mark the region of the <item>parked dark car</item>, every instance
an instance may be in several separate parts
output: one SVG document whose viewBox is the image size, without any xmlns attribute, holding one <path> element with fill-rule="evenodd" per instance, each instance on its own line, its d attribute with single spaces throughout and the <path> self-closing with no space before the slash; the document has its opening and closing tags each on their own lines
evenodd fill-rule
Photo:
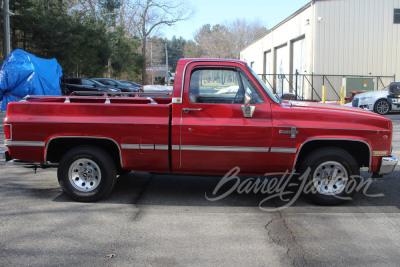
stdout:
<svg viewBox="0 0 400 267">
<path fill-rule="evenodd" d="M 120 80 L 122 81 L 118 81 L 121 83 L 127 86 L 131 86 L 139 88 L 140 93 L 141 92 L 144 92 L 143 87 L 143 85 L 130 81 Z"/>
<path fill-rule="evenodd" d="M 69 78 L 62 79 L 62 86 L 61 86 L 63 93 L 63 95 L 69 95 L 73 92 L 87 91 L 100 92 L 122 92 L 117 88 L 109 86 L 106 86 L 99 82 L 88 78 L 75 77 L 71 77 Z"/>
<path fill-rule="evenodd" d="M 139 92 L 140 90 L 140 88 L 131 86 L 127 86 L 118 81 L 113 79 L 103 78 L 95 78 L 93 79 L 103 84 L 104 85 L 113 87 L 118 89 L 122 91 L 123 92 Z"/>
</svg>

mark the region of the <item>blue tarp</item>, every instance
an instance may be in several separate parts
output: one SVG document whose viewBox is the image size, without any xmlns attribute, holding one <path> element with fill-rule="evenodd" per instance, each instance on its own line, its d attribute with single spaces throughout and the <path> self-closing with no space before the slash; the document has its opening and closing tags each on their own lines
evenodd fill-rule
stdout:
<svg viewBox="0 0 400 267">
<path fill-rule="evenodd" d="M 5 59 L 0 69 L 0 93 L 1 111 L 6 111 L 8 102 L 19 101 L 27 95 L 61 95 L 60 80 L 62 73 L 62 69 L 55 59 L 45 59 L 39 58 L 20 49 L 16 49 Z"/>
</svg>

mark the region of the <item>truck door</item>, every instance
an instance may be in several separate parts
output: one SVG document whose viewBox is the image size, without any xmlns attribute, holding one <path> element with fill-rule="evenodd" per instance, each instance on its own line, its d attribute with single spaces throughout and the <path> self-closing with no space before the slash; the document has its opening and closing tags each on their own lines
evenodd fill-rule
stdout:
<svg viewBox="0 0 400 267">
<path fill-rule="evenodd" d="M 270 106 L 268 98 L 260 92 L 248 76 L 252 75 L 243 68 L 232 66 L 233 64 L 209 67 L 198 63 L 188 67 L 185 74 L 185 81 L 183 90 L 180 132 L 180 161 L 179 172 L 224 174 L 236 166 L 241 168 L 240 174 L 263 174 L 267 166 L 272 127 Z M 251 106 L 255 106 L 253 117 L 245 117 L 242 109 L 246 93 L 251 96 Z"/>
</svg>

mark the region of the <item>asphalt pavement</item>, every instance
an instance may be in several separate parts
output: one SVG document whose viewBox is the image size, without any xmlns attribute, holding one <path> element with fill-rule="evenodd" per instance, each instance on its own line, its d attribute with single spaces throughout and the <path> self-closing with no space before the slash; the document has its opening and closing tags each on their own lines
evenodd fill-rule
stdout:
<svg viewBox="0 0 400 267">
<path fill-rule="evenodd" d="M 396 167 L 395 172 L 380 179 L 375 179 L 367 191 L 371 195 L 383 194 L 382 198 L 357 194 L 353 200 L 343 205 L 334 207 L 322 207 L 311 204 L 307 199 L 300 197 L 293 206 L 283 210 L 268 212 L 259 209 L 259 202 L 266 197 L 262 194 L 245 194 L 233 193 L 220 201 L 210 201 L 205 198 L 210 195 L 222 177 L 163 175 L 133 172 L 118 178 L 116 186 L 108 199 L 94 203 L 80 203 L 71 201 L 58 186 L 55 169 L 39 169 L 36 174 L 31 169 L 0 163 L 0 266 L 207 266 L 373 266 L 394 266 L 400 263 L 400 167 Z M 393 154 L 400 158 L 400 113 L 388 115 L 394 124 Z M 272 209 L 280 206 L 280 201 L 272 200 L 265 203 L 264 208 Z"/>
</svg>

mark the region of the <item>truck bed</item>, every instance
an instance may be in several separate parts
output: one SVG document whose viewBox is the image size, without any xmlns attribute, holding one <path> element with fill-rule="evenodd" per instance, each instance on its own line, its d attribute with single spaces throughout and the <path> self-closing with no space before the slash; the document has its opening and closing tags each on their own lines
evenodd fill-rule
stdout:
<svg viewBox="0 0 400 267">
<path fill-rule="evenodd" d="M 152 165 L 148 162 L 157 162 L 151 171 L 169 171 L 168 153 L 171 100 L 171 96 L 141 97 L 86 97 L 70 96 L 57 97 L 29 96 L 21 102 L 10 103 L 7 122 L 12 124 L 13 135 L 10 141 L 19 140 L 26 142 L 35 142 L 36 146 L 25 147 L 21 146 L 14 146 L 11 157 L 16 159 L 23 158 L 28 161 L 44 163 L 58 160 L 56 155 L 47 155 L 47 149 L 53 144 L 57 143 L 57 139 L 94 137 L 101 141 L 113 142 L 118 146 L 122 160 L 121 164 L 124 168 L 142 170 Z M 151 148 L 163 146 L 165 150 Z M 27 160 L 26 155 L 35 155 Z M 138 144 L 145 149 L 137 149 Z"/>
</svg>

